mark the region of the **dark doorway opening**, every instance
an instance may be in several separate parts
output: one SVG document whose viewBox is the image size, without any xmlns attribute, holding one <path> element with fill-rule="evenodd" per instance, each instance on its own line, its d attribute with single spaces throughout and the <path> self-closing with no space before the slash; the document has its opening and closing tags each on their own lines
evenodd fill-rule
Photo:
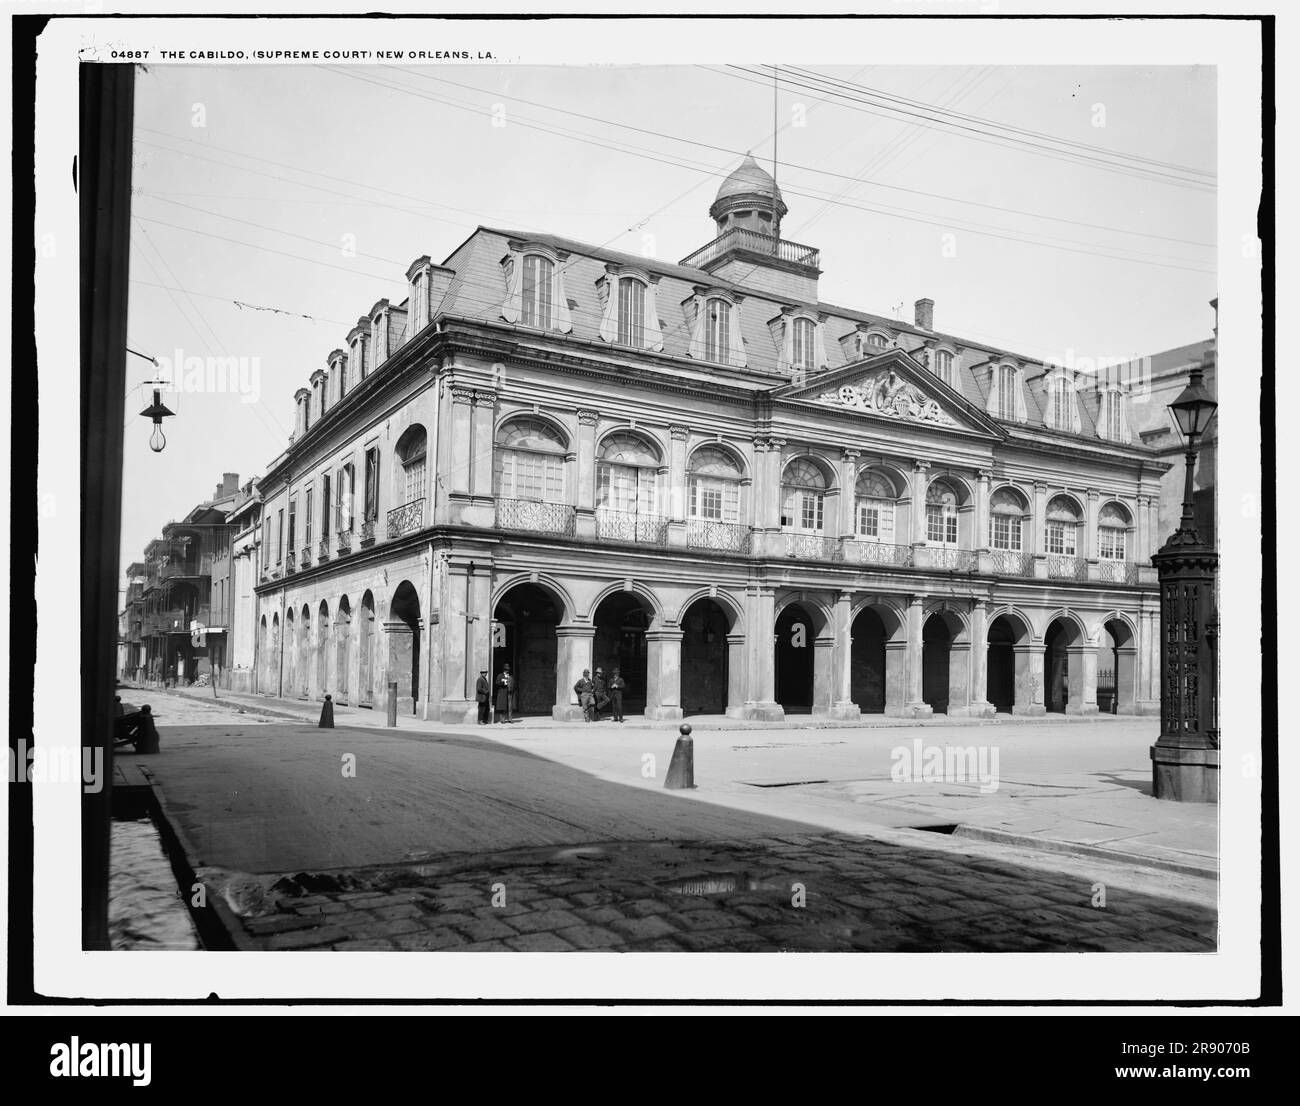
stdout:
<svg viewBox="0 0 1300 1106">
<path fill-rule="evenodd" d="M 950 694 L 950 661 L 952 634 L 944 618 L 939 615 L 932 615 L 926 622 L 923 632 L 922 700 L 930 705 L 935 714 L 948 714 Z"/>
<path fill-rule="evenodd" d="M 596 630 L 593 651 L 592 674 L 600 667 L 607 679 L 614 667 L 618 667 L 626 685 L 623 702 L 625 714 L 644 712 L 646 704 L 647 672 L 647 646 L 646 635 L 654 615 L 634 593 L 621 592 L 604 599 L 596 610 L 594 620 Z"/>
<path fill-rule="evenodd" d="M 411 714 L 417 713 L 420 694 L 420 682 L 419 675 L 421 648 L 420 604 L 417 592 L 411 582 L 403 580 L 399 585 L 390 604 L 390 618 L 404 624 L 408 632 L 393 635 L 394 639 L 390 646 L 389 678 L 398 683 L 397 694 L 403 709 L 409 697 Z"/>
<path fill-rule="evenodd" d="M 549 594 L 537 585 L 525 584 L 507 590 L 498 603 L 494 615 L 491 680 L 495 681 L 508 663 L 516 682 L 515 714 L 522 716 L 551 715 L 556 693 L 556 672 L 558 654 L 556 628 L 560 620 L 560 607 Z"/>
<path fill-rule="evenodd" d="M 689 607 L 681 621 L 683 633 L 681 661 L 681 703 L 684 714 L 725 714 L 728 704 L 727 694 L 729 678 L 727 636 L 731 622 L 726 612 L 718 603 L 703 597 Z"/>
<path fill-rule="evenodd" d="M 852 625 L 851 668 L 851 699 L 863 713 L 884 713 L 886 704 L 886 629 L 879 615 L 871 609 L 865 609 L 857 615 Z"/>
<path fill-rule="evenodd" d="M 1065 713 L 1069 698 L 1069 662 L 1067 648 L 1074 635 L 1058 621 L 1053 621 L 1045 636 L 1044 663 L 1044 694 L 1046 711 L 1050 713 Z"/>
<path fill-rule="evenodd" d="M 797 602 L 784 608 L 776 620 L 775 677 L 775 693 L 777 701 L 787 713 L 811 713 L 814 694 L 814 644 L 817 634 L 816 624 L 807 610 Z"/>
<path fill-rule="evenodd" d="M 987 674 L 987 699 L 999 713 L 1012 713 L 1015 703 L 1015 659 L 1014 646 L 1016 639 L 1015 630 L 1006 618 L 1000 616 L 990 625 L 988 635 Z"/>
</svg>

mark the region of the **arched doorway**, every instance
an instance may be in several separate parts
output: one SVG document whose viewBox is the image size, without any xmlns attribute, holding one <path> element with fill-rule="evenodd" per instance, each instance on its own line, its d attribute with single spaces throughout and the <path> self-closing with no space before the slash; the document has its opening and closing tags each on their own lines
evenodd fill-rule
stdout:
<svg viewBox="0 0 1300 1106">
<path fill-rule="evenodd" d="M 330 620 L 328 602 L 322 599 L 319 607 L 317 623 L 316 685 L 319 698 L 330 692 L 329 669 L 330 631 Z"/>
<path fill-rule="evenodd" d="M 269 669 L 269 659 L 271 652 L 267 617 L 263 614 L 260 620 L 258 643 L 258 692 L 265 692 L 269 687 L 268 673 Z"/>
<path fill-rule="evenodd" d="M 388 665 L 388 679 L 397 683 L 398 710 L 404 712 L 416 713 L 420 695 L 419 673 L 421 649 L 421 623 L 418 593 L 409 581 L 403 579 L 394 593 L 389 612 L 390 620 L 386 627 L 389 648 Z"/>
<path fill-rule="evenodd" d="M 815 702 L 816 642 L 823 621 L 801 603 L 795 602 L 783 608 L 775 623 L 775 697 L 786 713 L 811 713 Z"/>
<path fill-rule="evenodd" d="M 311 661 L 313 641 L 311 631 L 311 613 L 308 605 L 304 604 L 301 611 L 301 618 L 299 626 L 299 658 L 297 666 L 298 680 L 296 691 L 300 698 L 309 698 L 310 694 L 312 667 Z"/>
<path fill-rule="evenodd" d="M 999 713 L 1012 713 L 1016 703 L 1016 660 L 1014 647 L 1018 636 L 1016 630 L 1005 616 L 999 616 L 990 624 L 988 634 L 987 671 L 987 699 Z"/>
<path fill-rule="evenodd" d="M 1070 687 L 1072 675 L 1070 667 L 1069 647 L 1074 643 L 1077 633 L 1074 627 L 1057 618 L 1051 623 L 1044 637 L 1044 694 L 1045 708 L 1048 713 L 1066 713 L 1070 700 Z"/>
<path fill-rule="evenodd" d="M 1097 681 L 1098 708 L 1101 713 L 1127 714 L 1136 713 L 1136 645 L 1134 635 L 1128 624 L 1116 617 L 1104 623 L 1097 653 L 1098 676 Z"/>
<path fill-rule="evenodd" d="M 730 704 L 728 696 L 730 675 L 727 639 L 732 620 L 725 609 L 713 599 L 701 598 L 690 605 L 682 616 L 680 624 L 683 632 L 681 651 L 681 705 L 684 714 L 724 714 Z"/>
<path fill-rule="evenodd" d="M 272 614 L 270 633 L 270 649 L 268 653 L 268 680 L 266 689 L 268 693 L 277 696 L 281 694 L 282 669 L 283 659 L 281 651 L 281 629 L 278 611 Z"/>
<path fill-rule="evenodd" d="M 367 589 L 363 595 L 358 612 L 357 643 L 359 670 L 357 697 L 358 705 L 373 706 L 375 701 L 374 684 L 375 679 L 374 664 L 375 611 L 373 594 Z"/>
<path fill-rule="evenodd" d="M 948 622 L 941 613 L 930 615 L 923 629 L 922 685 L 922 700 L 930 705 L 935 714 L 948 714 L 950 702 L 950 674 L 953 634 Z"/>
<path fill-rule="evenodd" d="M 336 666 L 335 670 L 336 698 L 339 702 L 346 704 L 349 700 L 351 679 L 351 625 L 352 619 L 349 598 L 345 595 L 340 598 L 338 612 L 335 622 L 335 644 Z"/>
<path fill-rule="evenodd" d="M 641 598 L 630 592 L 619 592 L 607 597 L 597 607 L 594 617 L 595 630 L 592 672 L 600 666 L 607 677 L 614 666 L 619 668 L 627 686 L 624 693 L 624 710 L 626 714 L 643 712 L 646 707 L 648 650 L 646 636 L 654 614 Z"/>
<path fill-rule="evenodd" d="M 503 594 L 494 611 L 492 662 L 490 676 L 494 686 L 497 677 L 508 664 L 516 682 L 516 711 L 518 715 L 551 715 L 556 700 L 558 652 L 556 628 L 561 618 L 561 606 L 546 590 L 535 584 L 523 584 L 512 588 Z"/>
<path fill-rule="evenodd" d="M 850 698 L 864 714 L 877 714 L 885 712 L 888 695 L 887 686 L 887 656 L 886 643 L 890 636 L 879 613 L 869 606 L 858 613 L 851 626 L 851 653 Z"/>
<path fill-rule="evenodd" d="M 296 694 L 297 650 L 296 622 L 294 612 L 291 607 L 286 613 L 285 620 L 285 642 L 283 654 L 282 683 L 281 695 L 291 697 Z"/>
</svg>

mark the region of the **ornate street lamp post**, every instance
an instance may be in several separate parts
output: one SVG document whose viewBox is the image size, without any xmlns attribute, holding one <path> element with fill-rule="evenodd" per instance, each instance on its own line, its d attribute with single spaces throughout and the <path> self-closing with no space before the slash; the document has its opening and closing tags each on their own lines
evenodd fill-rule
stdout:
<svg viewBox="0 0 1300 1106">
<path fill-rule="evenodd" d="M 1219 734 L 1217 713 L 1218 643 L 1217 579 L 1218 554 L 1197 531 L 1193 499 L 1193 476 L 1200 443 L 1218 407 L 1203 385 L 1203 366 L 1191 369 L 1188 386 L 1169 407 L 1187 443 L 1183 509 L 1179 527 L 1152 559 L 1159 575 L 1161 606 L 1161 735 L 1151 750 L 1155 798 L 1191 802 L 1217 802 L 1219 783 Z"/>
</svg>

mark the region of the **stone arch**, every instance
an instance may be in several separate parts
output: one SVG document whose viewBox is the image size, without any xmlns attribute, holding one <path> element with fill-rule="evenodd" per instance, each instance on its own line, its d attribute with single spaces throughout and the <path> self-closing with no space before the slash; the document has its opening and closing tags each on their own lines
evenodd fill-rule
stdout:
<svg viewBox="0 0 1300 1106">
<path fill-rule="evenodd" d="M 428 434 L 423 424 L 416 422 L 406 427 L 400 436 L 394 448 L 391 470 L 391 492 L 390 501 L 401 508 L 429 497 L 426 485 Z M 405 520 L 398 519 L 399 524 L 417 528 L 415 519 Z"/>
<path fill-rule="evenodd" d="M 911 480 L 909 474 L 896 464 L 886 460 L 859 462 L 854 471 L 854 478 L 855 486 L 858 479 L 866 473 L 875 473 L 883 476 L 888 480 L 895 490 L 895 499 L 904 500 L 909 498 L 911 494 Z"/>
<path fill-rule="evenodd" d="M 734 631 L 740 620 L 739 608 L 720 592 L 711 596 L 708 589 L 702 589 L 683 604 L 678 614 L 678 624 L 681 630 L 680 687 L 680 705 L 684 714 L 722 714 L 743 702 L 744 635 Z"/>
<path fill-rule="evenodd" d="M 922 626 L 922 700 L 931 706 L 934 714 L 959 715 L 969 713 L 969 688 L 970 652 L 969 623 L 961 613 L 940 603 L 932 605 L 924 612 Z"/>
<path fill-rule="evenodd" d="M 330 613 L 328 602 L 323 599 L 319 603 L 316 625 L 316 690 L 321 698 L 330 691 L 330 671 L 329 667 L 331 638 Z"/>
<path fill-rule="evenodd" d="M 974 501 L 974 491 L 970 483 L 966 478 L 948 470 L 941 470 L 933 473 L 926 482 L 926 492 L 928 496 L 932 487 L 937 484 L 946 484 L 957 494 L 958 506 L 964 508 L 972 505 Z"/>
<path fill-rule="evenodd" d="M 906 610 L 895 601 L 886 597 L 876 596 L 865 596 L 850 606 L 850 626 L 861 613 L 869 609 L 875 610 L 890 636 L 889 640 L 906 641 Z"/>
<path fill-rule="evenodd" d="M 358 660 L 358 675 L 357 700 L 360 705 L 373 705 L 375 701 L 375 687 L 377 680 L 376 650 L 377 632 L 376 620 L 377 614 L 374 595 L 372 589 L 365 589 L 356 613 L 357 624 L 356 641 Z"/>
<path fill-rule="evenodd" d="M 534 411 L 530 408 L 520 408 L 506 411 L 498 417 L 493 429 L 493 439 L 495 443 L 507 425 L 515 421 L 533 421 L 552 431 L 566 450 L 571 448 L 572 435 L 562 420 L 546 412 Z"/>
<path fill-rule="evenodd" d="M 301 698 L 309 698 L 312 678 L 312 660 L 314 643 L 311 631 L 311 613 L 309 605 L 304 601 L 300 614 L 298 630 L 299 642 L 297 669 L 297 680 L 292 692 Z"/>
<path fill-rule="evenodd" d="M 335 653 L 335 684 L 336 688 L 335 697 L 339 702 L 348 703 L 350 695 L 356 694 L 351 673 L 351 663 L 354 650 L 353 640 L 352 613 L 349 597 L 345 594 L 340 597 L 334 621 Z"/>
<path fill-rule="evenodd" d="M 562 663 L 558 627 L 572 619 L 565 609 L 568 597 L 563 590 L 540 578 L 535 582 L 530 573 L 514 575 L 494 596 L 492 602 L 492 631 L 489 675 L 493 704 L 497 699 L 499 678 L 508 667 L 514 680 L 514 702 L 507 704 L 516 715 L 552 715 L 557 707 L 562 710 L 569 701 L 569 689 L 575 680 L 569 676 L 570 663 Z M 572 648 L 572 638 L 565 638 L 566 652 Z"/>
<path fill-rule="evenodd" d="M 720 588 L 700 588 L 688 596 L 679 606 L 672 622 L 679 624 L 691 606 L 700 599 L 710 599 L 717 603 L 729 617 L 728 634 L 741 634 L 745 633 L 743 606 L 734 596 Z"/>
<path fill-rule="evenodd" d="M 1058 608 L 1045 614 L 1040 624 L 1039 641 L 1045 641 L 1047 633 L 1053 622 L 1064 622 L 1073 630 L 1074 634 L 1069 644 L 1087 644 L 1093 640 L 1093 636 L 1089 633 L 1087 625 L 1081 615 L 1071 608 Z"/>
<path fill-rule="evenodd" d="M 990 610 L 987 623 L 986 684 L 983 696 L 997 712 L 1017 714 L 1042 714 L 1041 695 L 1042 648 L 1036 639 L 1032 619 L 1012 604 Z"/>
<path fill-rule="evenodd" d="M 923 609 L 922 622 L 923 626 L 933 617 L 939 617 L 946 625 L 954 643 L 970 643 L 970 620 L 966 613 L 941 600 L 926 605 Z"/>
<path fill-rule="evenodd" d="M 819 472 L 824 482 L 823 490 L 827 492 L 840 489 L 838 465 L 819 451 L 811 449 L 800 449 L 782 456 L 780 479 L 781 486 L 786 486 L 792 467 L 798 461 L 806 461 L 812 464 Z"/>
<path fill-rule="evenodd" d="M 631 580 L 629 588 L 626 581 L 616 581 L 609 584 L 596 595 L 588 606 L 587 618 L 594 621 L 595 613 L 602 603 L 611 596 L 620 592 L 629 592 L 635 595 L 649 606 L 652 616 L 649 629 L 658 629 L 662 627 L 664 620 L 663 606 L 654 590 L 636 580 Z"/>
<path fill-rule="evenodd" d="M 1125 612 L 1114 610 L 1102 614 L 1098 621 L 1096 652 L 1097 676 L 1097 705 L 1100 713 L 1137 714 L 1137 658 L 1139 638 L 1135 622 Z"/>
<path fill-rule="evenodd" d="M 1096 659 L 1095 642 L 1082 618 L 1074 611 L 1063 608 L 1048 614 L 1044 627 L 1042 651 L 1043 665 L 1044 707 L 1050 713 L 1084 714 L 1096 712 Z"/>
<path fill-rule="evenodd" d="M 829 605 L 812 593 L 805 591 L 790 591 L 776 600 L 774 607 L 774 618 L 779 619 L 787 607 L 796 604 L 803 608 L 816 624 L 813 628 L 813 638 L 822 638 L 830 635 L 833 627 L 833 615 Z"/>
<path fill-rule="evenodd" d="M 291 605 L 286 611 L 284 623 L 284 640 L 282 652 L 283 657 L 279 695 L 284 696 L 296 695 L 298 648 L 295 613 Z"/>
<path fill-rule="evenodd" d="M 499 581 L 491 599 L 491 606 L 493 611 L 508 592 L 519 586 L 531 584 L 546 592 L 559 611 L 561 624 L 571 623 L 576 615 L 575 603 L 567 588 L 554 577 L 544 573 L 519 572 L 503 578 Z"/>
<path fill-rule="evenodd" d="M 389 616 L 383 623 L 386 674 L 389 680 L 397 683 L 397 710 L 416 714 L 421 693 L 419 673 L 422 648 L 422 615 L 418 589 L 407 579 L 402 579 L 398 584 L 388 605 Z"/>
<path fill-rule="evenodd" d="M 648 444 L 657 456 L 657 463 L 661 466 L 666 464 L 667 450 L 666 445 L 657 434 L 643 427 L 633 427 L 626 425 L 617 425 L 609 428 L 597 438 L 594 447 L 594 454 L 597 460 L 611 461 L 613 458 L 605 456 L 605 450 L 610 447 L 611 439 L 617 436 L 639 439 Z"/>
<path fill-rule="evenodd" d="M 747 478 L 750 474 L 748 465 L 742 452 L 731 444 L 727 442 L 712 440 L 704 440 L 695 445 L 689 452 L 686 459 L 686 472 L 691 473 L 693 459 L 703 450 L 711 449 L 723 453 L 735 464 L 737 471 L 742 478 Z"/>
<path fill-rule="evenodd" d="M 879 713 L 901 714 L 906 696 L 905 677 L 906 615 L 894 605 L 878 596 L 867 596 L 850 609 L 850 683 L 849 698 L 863 714 Z"/>
</svg>

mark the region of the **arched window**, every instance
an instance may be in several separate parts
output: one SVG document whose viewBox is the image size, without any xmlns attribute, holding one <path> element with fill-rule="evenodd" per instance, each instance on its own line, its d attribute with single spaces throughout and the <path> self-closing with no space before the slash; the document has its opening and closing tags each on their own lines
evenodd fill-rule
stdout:
<svg viewBox="0 0 1300 1106">
<path fill-rule="evenodd" d="M 552 326 L 554 264 L 548 258 L 530 253 L 523 258 L 521 322 L 526 326 L 548 329 Z"/>
<path fill-rule="evenodd" d="M 597 474 L 597 508 L 633 514 L 656 514 L 658 498 L 658 472 L 660 465 L 658 451 L 639 435 L 628 432 L 617 432 L 605 438 L 599 450 Z"/>
<path fill-rule="evenodd" d="M 896 494 L 894 486 L 883 474 L 867 470 L 859 475 L 855 489 L 855 530 L 857 537 L 885 543 L 892 543 L 894 535 L 895 506 Z"/>
<path fill-rule="evenodd" d="M 816 370 L 815 351 L 815 324 L 811 319 L 798 318 L 793 321 L 793 344 L 792 365 L 795 369 L 810 372 Z"/>
<path fill-rule="evenodd" d="M 719 448 L 707 446 L 696 450 L 691 456 L 688 467 L 689 518 L 734 523 L 739 521 L 739 496 L 742 474 L 739 466 L 731 454 Z"/>
<path fill-rule="evenodd" d="M 782 480 L 782 527 L 806 533 L 822 533 L 824 526 L 824 500 L 827 482 L 822 470 L 811 460 L 804 458 L 796 458 L 787 465 Z"/>
<path fill-rule="evenodd" d="M 646 310 L 646 286 L 642 281 L 629 277 L 622 277 L 618 283 L 618 343 L 639 348 L 644 346 Z"/>
<path fill-rule="evenodd" d="M 497 432 L 494 454 L 494 492 L 501 498 L 564 503 L 564 459 L 566 444 L 555 428 L 542 420 L 530 418 L 515 418 L 504 423 Z"/>
<path fill-rule="evenodd" d="M 879 351 L 885 349 L 888 343 L 886 338 L 883 334 L 874 332 L 868 335 L 866 342 L 867 347 L 874 351 Z"/>
<path fill-rule="evenodd" d="M 710 361 L 725 362 L 730 361 L 730 350 L 731 306 L 727 301 L 715 298 L 707 301 L 705 305 L 706 316 L 704 337 L 705 341 L 705 359 Z"/>
<path fill-rule="evenodd" d="M 951 351 L 940 349 L 935 352 L 934 359 L 935 375 L 940 379 L 951 386 L 956 385 L 953 373 L 954 363 L 954 356 Z"/>
<path fill-rule="evenodd" d="M 958 541 L 958 510 L 959 498 L 955 490 L 943 480 L 936 480 L 930 483 L 926 498 L 926 534 L 928 543 L 950 546 L 956 546 Z"/>
<path fill-rule="evenodd" d="M 1057 429 L 1071 429 L 1072 421 L 1070 409 L 1071 392 L 1064 378 L 1057 377 L 1051 381 L 1049 388 L 1049 396 L 1051 425 Z"/>
<path fill-rule="evenodd" d="M 1075 556 L 1077 551 L 1077 533 L 1080 520 L 1079 510 L 1074 501 L 1065 496 L 1055 496 L 1047 504 L 1045 531 L 1045 549 L 1048 554 Z"/>
<path fill-rule="evenodd" d="M 399 439 L 396 449 L 396 456 L 402 471 L 402 504 L 411 503 L 424 497 L 426 465 L 427 435 L 423 427 L 416 425 L 408 428 Z"/>
<path fill-rule="evenodd" d="M 1111 502 L 1103 506 L 1098 514 L 1098 558 L 1104 560 L 1127 561 L 1127 535 L 1131 525 L 1131 519 L 1126 509 L 1119 504 Z"/>
<path fill-rule="evenodd" d="M 1010 420 L 1015 418 L 1016 404 L 1017 373 L 1014 366 L 1004 364 L 998 367 L 997 374 L 997 417 Z"/>
<path fill-rule="evenodd" d="M 1026 512 L 1024 501 L 1018 493 L 1008 488 L 1002 488 L 994 492 L 990 500 L 990 548 L 1002 550 L 1023 551 L 1023 525 Z"/>
</svg>

